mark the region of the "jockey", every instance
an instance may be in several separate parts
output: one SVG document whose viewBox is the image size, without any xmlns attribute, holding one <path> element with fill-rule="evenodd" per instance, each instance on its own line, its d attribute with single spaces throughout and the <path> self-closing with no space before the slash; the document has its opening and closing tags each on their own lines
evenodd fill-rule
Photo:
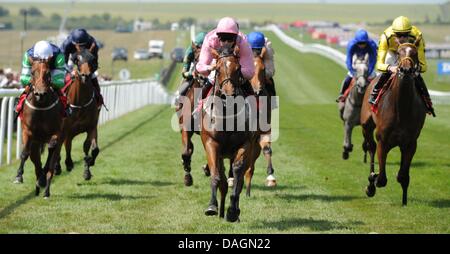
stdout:
<svg viewBox="0 0 450 254">
<path fill-rule="evenodd" d="M 266 52 L 264 58 L 265 73 L 267 81 L 267 90 L 271 95 L 275 96 L 276 94 L 274 82 L 273 77 L 275 73 L 274 60 L 274 51 L 272 47 L 272 43 L 268 39 L 262 32 L 253 32 L 249 34 L 247 38 L 250 45 L 253 51 L 257 54 L 261 53 L 262 48 L 266 48 Z"/>
<path fill-rule="evenodd" d="M 178 95 L 176 99 L 175 105 L 179 105 L 179 96 L 185 96 L 188 90 L 191 86 L 193 82 L 191 82 L 193 77 L 195 68 L 195 49 L 201 49 L 206 33 L 204 32 L 199 32 L 196 36 L 194 40 L 191 45 L 187 48 L 185 52 L 185 56 L 183 62 L 183 66 L 182 73 L 183 81 L 178 90 Z"/>
<path fill-rule="evenodd" d="M 207 76 L 215 69 L 216 65 L 213 61 L 213 57 L 210 51 L 211 48 L 218 50 L 220 47 L 229 46 L 233 47 L 237 45 L 240 49 L 239 61 L 241 66 L 241 72 L 248 85 L 245 89 L 249 89 L 250 86 L 249 81 L 254 75 L 254 67 L 252 50 L 247 41 L 246 37 L 239 29 L 237 22 L 233 19 L 229 17 L 225 17 L 220 20 L 217 26 L 217 28 L 209 32 L 205 37 L 198 62 L 195 69 L 201 74 Z M 211 85 L 210 83 L 204 90 L 208 90 Z"/>
<path fill-rule="evenodd" d="M 67 66 L 67 70 L 72 73 L 73 65 L 74 60 L 70 58 L 70 55 L 76 52 L 76 45 L 79 45 L 81 47 L 90 48 L 93 43 L 95 45 L 92 52 L 91 52 L 94 56 L 94 64 L 93 62 L 94 67 L 93 72 L 91 75 L 92 82 L 95 92 L 96 101 L 98 106 L 103 105 L 103 97 L 102 97 L 97 77 L 95 73 L 98 67 L 98 51 L 99 47 L 96 41 L 92 36 L 88 34 L 86 30 L 81 28 L 73 30 L 63 43 L 61 48 L 64 54 L 65 58 L 65 62 Z M 68 64 L 69 60 L 72 61 Z M 70 73 L 66 74 L 70 76 Z"/>
<path fill-rule="evenodd" d="M 373 88 L 371 95 L 368 103 L 375 104 L 379 92 L 384 85 L 389 79 L 392 73 L 396 73 L 398 67 L 396 66 L 397 56 L 396 52 L 399 45 L 396 41 L 396 38 L 401 39 L 415 39 L 420 38 L 418 49 L 418 55 L 419 65 L 418 72 L 415 79 L 415 83 L 418 90 L 424 100 L 426 106 L 429 113 L 435 116 L 434 111 L 428 90 L 420 73 L 424 73 L 427 69 L 427 64 L 425 56 L 425 44 L 420 30 L 416 27 L 411 25 L 410 21 L 407 17 L 399 16 L 394 20 L 392 25 L 386 29 L 380 37 L 378 54 L 377 57 L 377 70 L 382 72 L 378 82 Z"/>
<path fill-rule="evenodd" d="M 31 88 L 31 82 L 32 76 L 31 71 L 32 65 L 29 58 L 36 59 L 50 59 L 49 64 L 51 71 L 51 84 L 52 86 L 58 94 L 62 105 L 66 106 L 66 99 L 59 90 L 64 86 L 64 74 L 65 70 L 64 65 L 64 56 L 60 50 L 57 46 L 52 44 L 47 41 L 39 41 L 31 48 L 26 51 L 23 56 L 22 63 L 22 69 L 20 79 L 21 84 L 25 88 L 24 92 L 20 95 L 18 103 L 16 107 L 16 113 L 19 115 L 23 108 L 23 104 Z"/>
<path fill-rule="evenodd" d="M 353 65 L 353 56 L 363 56 L 368 53 L 369 59 L 368 73 L 370 79 L 373 79 L 376 75 L 374 70 L 375 68 L 377 52 L 377 45 L 375 41 L 369 38 L 368 34 L 366 30 L 361 29 L 355 32 L 355 37 L 347 44 L 346 67 L 347 65 L 348 72 L 346 77 L 342 83 L 338 99 L 335 101 L 337 102 L 345 100 L 344 94 L 351 82 L 354 76 L 355 72 Z"/>
</svg>

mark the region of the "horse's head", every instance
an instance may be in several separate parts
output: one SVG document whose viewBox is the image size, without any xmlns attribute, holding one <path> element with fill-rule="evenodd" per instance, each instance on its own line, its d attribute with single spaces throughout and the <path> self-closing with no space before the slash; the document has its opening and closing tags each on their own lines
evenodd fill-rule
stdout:
<svg viewBox="0 0 450 254">
<path fill-rule="evenodd" d="M 221 95 L 230 96 L 235 96 L 237 88 L 241 85 L 241 67 L 239 61 L 239 47 L 235 46 L 234 48 L 230 47 L 225 47 L 218 50 L 212 49 L 211 52 L 213 56 L 216 60 L 216 68 L 215 81 L 218 85 Z"/>
<path fill-rule="evenodd" d="M 83 83 L 87 83 L 86 82 L 93 72 L 95 68 L 95 58 L 92 52 L 95 46 L 94 42 L 90 47 L 89 49 L 83 47 L 77 44 L 76 47 L 76 51 L 74 55 L 74 62 L 77 66 L 78 70 L 78 74 L 81 78 Z"/>
<path fill-rule="evenodd" d="M 356 73 L 355 79 L 356 83 L 357 90 L 359 94 L 364 94 L 366 88 L 369 83 L 368 80 L 368 74 L 369 76 L 368 69 L 369 56 L 370 55 L 367 54 L 359 56 L 354 56 L 353 63 L 353 68 L 355 69 Z"/>
<path fill-rule="evenodd" d="M 263 86 L 265 82 L 265 73 L 264 56 L 266 53 L 266 48 L 263 47 L 262 49 L 254 49 L 253 52 L 254 61 L 255 69 L 255 73 L 250 82 L 256 94 L 259 94 L 263 88 Z"/>
<path fill-rule="evenodd" d="M 420 35 L 415 41 L 411 42 L 410 41 L 404 42 L 397 40 L 397 42 L 399 45 L 397 50 L 398 56 L 398 68 L 400 75 L 410 75 L 414 74 L 417 70 L 419 65 L 417 45 L 418 46 L 421 40 Z"/>
<path fill-rule="evenodd" d="M 31 88 L 36 101 L 40 101 L 44 99 L 51 89 L 51 72 L 49 64 L 49 59 L 34 59 L 29 56 L 29 61 L 31 64 L 31 73 L 32 77 L 30 82 L 32 87 Z"/>
</svg>

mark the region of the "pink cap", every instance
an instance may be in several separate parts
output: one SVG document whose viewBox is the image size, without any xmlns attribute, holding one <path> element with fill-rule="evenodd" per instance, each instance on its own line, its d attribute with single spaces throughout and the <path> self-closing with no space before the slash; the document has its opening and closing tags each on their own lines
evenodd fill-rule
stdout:
<svg viewBox="0 0 450 254">
<path fill-rule="evenodd" d="M 238 26 L 235 20 L 229 17 L 223 17 L 219 22 L 216 29 L 216 34 L 219 33 L 227 33 L 238 34 L 239 32 Z"/>
</svg>

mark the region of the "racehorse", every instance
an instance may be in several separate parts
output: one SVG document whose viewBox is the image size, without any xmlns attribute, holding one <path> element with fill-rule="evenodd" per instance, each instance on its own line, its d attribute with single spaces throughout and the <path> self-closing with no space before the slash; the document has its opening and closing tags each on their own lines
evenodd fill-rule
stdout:
<svg viewBox="0 0 450 254">
<path fill-rule="evenodd" d="M 360 125 L 360 118 L 361 108 L 365 91 L 369 83 L 368 76 L 368 54 L 366 54 L 362 56 L 354 56 L 353 63 L 353 67 L 356 71 L 356 75 L 353 78 L 350 84 L 350 91 L 344 102 L 339 102 L 338 106 L 339 108 L 341 118 L 344 123 L 344 131 L 343 154 L 342 156 L 345 161 L 349 158 L 349 154 L 353 149 L 353 145 L 351 141 L 353 127 Z"/>
<path fill-rule="evenodd" d="M 21 161 L 16 178 L 16 183 L 23 183 L 24 164 L 29 156 L 35 166 L 36 182 L 35 196 L 39 196 L 40 188 L 44 188 L 44 198 L 49 198 L 51 181 L 56 168 L 60 149 L 61 132 L 63 117 L 63 106 L 60 101 L 58 93 L 51 87 L 51 71 L 49 65 L 49 60 L 36 60 L 30 57 L 29 61 L 31 64 L 31 71 L 32 77 L 30 82 L 31 88 L 27 96 L 20 116 L 22 121 L 21 122 L 23 143 L 23 149 L 21 155 Z M 41 157 L 44 147 L 48 142 L 48 156 L 44 166 L 42 169 Z"/>
<path fill-rule="evenodd" d="M 191 86 L 184 97 L 181 98 L 182 107 L 178 108 L 177 111 L 180 112 L 179 117 L 179 123 L 183 147 L 182 152 L 182 158 L 183 168 L 185 173 L 184 178 L 184 182 L 185 186 L 191 186 L 193 183 L 193 179 L 191 173 L 191 158 L 194 151 L 194 146 L 192 142 L 192 137 L 194 133 L 199 134 L 199 131 L 195 131 L 196 126 L 194 124 L 194 119 L 191 113 L 194 111 L 195 103 L 199 98 L 194 97 L 195 93 L 194 92 L 195 90 L 199 91 L 205 85 L 206 79 L 199 74 L 194 71 L 192 80 L 187 82 L 193 82 Z M 197 62 L 200 54 L 201 48 L 196 47 L 194 43 L 191 44 L 194 50 L 194 67 Z M 210 175 L 209 169 L 206 164 L 203 169 L 206 176 Z"/>
<path fill-rule="evenodd" d="M 97 107 L 94 89 L 91 78 L 94 59 L 92 52 L 94 44 L 88 49 L 76 46 L 77 50 L 74 55 L 74 62 L 77 66 L 77 70 L 75 71 L 72 83 L 66 89 L 68 104 L 72 113 L 64 119 L 62 131 L 66 153 L 65 163 L 67 171 L 72 171 L 74 164 L 71 156 L 72 142 L 74 137 L 81 133 L 88 133 L 83 145 L 85 168 L 83 175 L 85 180 L 90 180 L 92 176 L 90 169 L 91 166 L 94 166 L 96 158 L 100 151 L 98 147 L 97 138 L 97 127 L 99 116 L 100 108 Z M 92 151 L 89 157 L 90 148 Z"/>
<path fill-rule="evenodd" d="M 255 51 L 253 52 L 255 69 L 255 73 L 253 77 L 250 81 L 254 92 L 257 97 L 259 107 L 258 114 L 258 120 L 261 118 L 262 114 L 265 114 L 265 119 L 270 126 L 271 118 L 271 96 L 272 96 L 265 87 L 266 83 L 264 59 L 264 54 L 266 54 L 266 48 L 262 48 L 261 52 Z M 258 137 L 259 146 L 255 146 L 253 150 L 253 160 L 245 174 L 246 191 L 246 195 L 250 197 L 251 187 L 251 180 L 253 176 L 255 167 L 255 163 L 259 156 L 262 150 L 268 164 L 267 171 L 266 186 L 271 187 L 276 187 L 276 180 L 274 176 L 274 170 L 272 164 L 272 154 L 270 137 L 271 133 L 271 130 L 261 130 L 260 121 L 258 121 Z M 233 178 L 228 178 L 228 183 L 232 185 Z M 260 100 L 260 98 L 268 98 L 265 100 Z M 232 172 L 230 169 L 230 176 L 232 177 Z"/>
<path fill-rule="evenodd" d="M 243 123 L 239 121 L 234 121 L 233 126 L 226 126 L 226 130 L 219 128 L 220 124 L 226 125 L 221 117 L 227 118 L 230 117 L 236 120 L 239 114 L 226 114 L 221 113 L 226 111 L 227 101 L 232 100 L 243 99 L 244 91 L 244 84 L 239 61 L 239 46 L 232 48 L 225 47 L 218 50 L 210 49 L 213 56 L 216 61 L 216 71 L 212 93 L 208 98 L 206 105 L 206 110 L 202 112 L 202 126 L 201 137 L 204 148 L 207 155 L 207 160 L 211 175 L 211 191 L 212 193 L 208 208 L 205 212 L 206 215 L 216 215 L 218 211 L 217 196 L 217 188 L 220 187 L 221 196 L 220 203 L 220 217 L 224 218 L 224 210 L 225 200 L 228 188 L 226 180 L 224 164 L 223 159 L 229 158 L 232 169 L 235 178 L 230 199 L 230 205 L 227 211 L 226 220 L 230 222 L 234 222 L 238 220 L 240 215 L 239 202 L 239 198 L 244 182 L 244 173 L 249 167 L 253 160 L 253 150 L 255 146 L 257 138 L 256 131 L 248 131 L 250 130 L 239 131 L 236 126 Z M 229 131 L 228 127 L 234 128 Z M 208 102 L 214 101 L 211 105 Z M 233 108 L 237 105 L 233 103 Z"/>
<path fill-rule="evenodd" d="M 424 103 L 415 85 L 415 77 L 419 62 L 418 59 L 417 46 L 420 41 L 420 37 L 413 43 L 401 43 L 397 40 L 399 46 L 397 51 L 398 55 L 398 71 L 391 76 L 378 100 L 377 114 L 373 112 L 368 102 L 368 98 L 375 82 L 372 82 L 370 89 L 367 89 L 364 99 L 361 115 L 361 123 L 363 128 L 364 142 L 363 146 L 369 151 L 371 162 L 370 167 L 369 184 L 366 188 L 366 193 L 369 197 L 373 197 L 376 191 L 376 187 L 384 187 L 387 183 L 386 171 L 385 170 L 388 151 L 399 145 L 401 153 L 401 164 L 400 169 L 397 175 L 397 180 L 401 185 L 403 191 L 402 198 L 402 204 L 407 206 L 407 192 L 410 178 L 409 173 L 411 162 L 417 147 L 417 141 L 424 123 L 426 114 L 426 110 L 423 104 Z M 379 174 L 374 174 L 374 158 L 375 152 L 378 154 Z M 373 132 L 376 126 L 376 137 L 378 144 L 374 141 Z"/>
</svg>

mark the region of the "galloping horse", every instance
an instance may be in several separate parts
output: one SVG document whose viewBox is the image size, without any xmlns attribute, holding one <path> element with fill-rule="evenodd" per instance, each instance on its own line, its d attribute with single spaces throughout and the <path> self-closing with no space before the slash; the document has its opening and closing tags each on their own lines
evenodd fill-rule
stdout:
<svg viewBox="0 0 450 254">
<path fill-rule="evenodd" d="M 351 141 L 353 127 L 360 125 L 360 120 L 361 108 L 365 91 L 369 83 L 368 78 L 368 54 L 366 54 L 358 57 L 354 56 L 353 63 L 353 67 L 356 71 L 356 75 L 352 80 L 350 86 L 351 89 L 345 101 L 338 104 L 339 109 L 341 118 L 344 123 L 344 132 L 343 155 L 342 155 L 344 160 L 349 159 L 349 154 L 353 149 L 353 145 Z"/>
<path fill-rule="evenodd" d="M 81 133 L 86 132 L 87 136 L 83 145 L 85 168 L 83 176 L 85 180 L 90 180 L 92 176 L 89 168 L 94 165 L 99 151 L 97 140 L 97 126 L 100 110 L 96 104 L 94 89 L 91 79 L 94 57 L 92 52 L 94 44 L 90 49 L 80 48 L 77 44 L 77 51 L 74 57 L 77 68 L 72 82 L 66 90 L 68 105 L 72 112 L 71 116 L 64 119 L 63 126 L 63 134 L 66 153 L 65 163 L 67 171 L 71 171 L 74 166 L 71 155 L 72 141 L 74 137 Z M 91 156 L 89 154 L 89 149 L 92 149 Z"/>
<path fill-rule="evenodd" d="M 259 102 L 258 104 L 260 107 L 258 111 L 258 121 L 261 117 L 261 114 L 265 114 L 265 119 L 269 125 L 271 122 L 271 96 L 274 95 L 269 93 L 265 86 L 266 82 L 264 60 L 264 55 L 266 52 L 266 48 L 262 48 L 261 52 L 253 52 L 254 57 L 255 73 L 250 82 Z M 259 146 L 255 146 L 252 163 L 245 173 L 246 195 L 250 197 L 251 187 L 251 180 L 253 176 L 256 161 L 259 156 L 262 149 L 264 155 L 268 163 L 267 170 L 266 186 L 271 187 L 276 187 L 276 180 L 274 176 L 274 170 L 272 166 L 272 154 L 270 137 L 271 133 L 271 130 L 261 130 L 259 120 L 258 122 L 258 130 Z M 265 101 L 259 99 L 264 98 L 268 98 Z"/>
<path fill-rule="evenodd" d="M 224 212 L 225 200 L 228 186 L 226 180 L 224 164 L 223 160 L 229 157 L 235 180 L 232 189 L 230 200 L 230 207 L 228 208 L 226 217 L 227 221 L 234 222 L 238 220 L 240 212 L 239 205 L 239 198 L 244 182 L 244 174 L 251 164 L 253 160 L 253 150 L 256 144 L 257 136 L 256 131 L 239 131 L 236 126 L 228 126 L 225 130 L 221 130 L 219 126 L 224 123 L 221 117 L 228 118 L 230 117 L 236 120 L 238 114 L 222 114 L 227 106 L 227 101 L 233 100 L 243 99 L 243 80 L 239 62 L 239 47 L 233 48 L 223 48 L 218 51 L 211 49 L 213 57 L 216 59 L 216 69 L 215 80 L 213 91 L 206 104 L 207 110 L 203 112 L 201 139 L 207 155 L 207 160 L 211 175 L 211 186 L 212 196 L 205 214 L 208 215 L 216 215 L 218 211 L 217 196 L 217 188 L 220 187 L 221 196 L 220 203 L 220 217 L 224 217 Z M 213 100 L 212 108 L 207 106 L 211 100 Z M 242 124 L 240 121 L 232 121 L 237 125 Z M 237 105 L 233 103 L 232 108 Z M 229 131 L 229 127 L 234 129 Z"/>
<path fill-rule="evenodd" d="M 194 133 L 200 134 L 195 130 L 194 121 L 192 114 L 194 110 L 195 101 L 199 99 L 194 97 L 194 93 L 195 89 L 199 90 L 204 86 L 205 78 L 198 73 L 194 73 L 194 78 L 189 82 L 192 82 L 192 85 L 187 92 L 185 96 L 181 98 L 183 106 L 177 110 L 182 114 L 179 114 L 179 123 L 183 147 L 182 156 L 183 167 L 185 174 L 184 178 L 184 182 L 185 186 L 191 186 L 193 183 L 193 179 L 191 173 L 191 158 L 194 150 L 194 146 L 192 142 L 192 137 Z M 194 48 L 194 67 L 198 60 L 200 53 L 200 48 L 195 47 L 192 44 Z M 206 176 L 210 175 L 207 165 L 203 167 L 203 169 Z"/>
<path fill-rule="evenodd" d="M 426 111 L 421 97 L 415 86 L 415 77 L 418 65 L 418 59 L 417 46 L 420 41 L 420 37 L 413 43 L 401 43 L 398 41 L 399 46 L 397 51 L 398 55 L 398 72 L 393 74 L 387 84 L 384 94 L 379 100 L 378 109 L 377 113 L 372 112 L 368 102 L 368 98 L 374 84 L 367 90 L 364 98 L 364 102 L 361 114 L 361 123 L 363 128 L 364 142 L 363 146 L 368 149 L 371 159 L 369 180 L 369 184 L 366 189 L 366 194 L 370 197 L 374 196 L 376 191 L 376 187 L 384 187 L 387 183 L 386 171 L 385 171 L 387 155 L 392 148 L 399 146 L 401 153 L 401 164 L 400 169 L 397 175 L 397 181 L 401 184 L 403 192 L 402 201 L 402 205 L 407 205 L 407 191 L 410 179 L 409 174 L 411 162 L 416 150 L 418 138 L 425 121 Z M 374 174 L 374 158 L 375 152 L 378 154 L 379 174 Z M 376 144 L 372 134 L 376 126 L 376 138 L 379 144 Z"/>
<path fill-rule="evenodd" d="M 51 72 L 48 60 L 35 60 L 30 57 L 32 79 L 30 80 L 31 88 L 30 93 L 27 95 L 21 116 L 21 120 L 23 143 L 23 149 L 21 155 L 21 161 L 16 179 L 16 182 L 23 183 L 24 162 L 30 157 L 35 167 L 35 172 L 37 181 L 36 183 L 35 196 L 39 195 L 40 188 L 45 188 L 44 193 L 44 198 L 50 198 L 50 184 L 56 168 L 60 150 L 61 131 L 63 118 L 62 114 L 63 110 L 63 106 L 60 101 L 57 93 L 51 86 Z M 48 142 L 48 156 L 44 168 L 42 168 L 41 157 L 44 147 Z"/>
</svg>

